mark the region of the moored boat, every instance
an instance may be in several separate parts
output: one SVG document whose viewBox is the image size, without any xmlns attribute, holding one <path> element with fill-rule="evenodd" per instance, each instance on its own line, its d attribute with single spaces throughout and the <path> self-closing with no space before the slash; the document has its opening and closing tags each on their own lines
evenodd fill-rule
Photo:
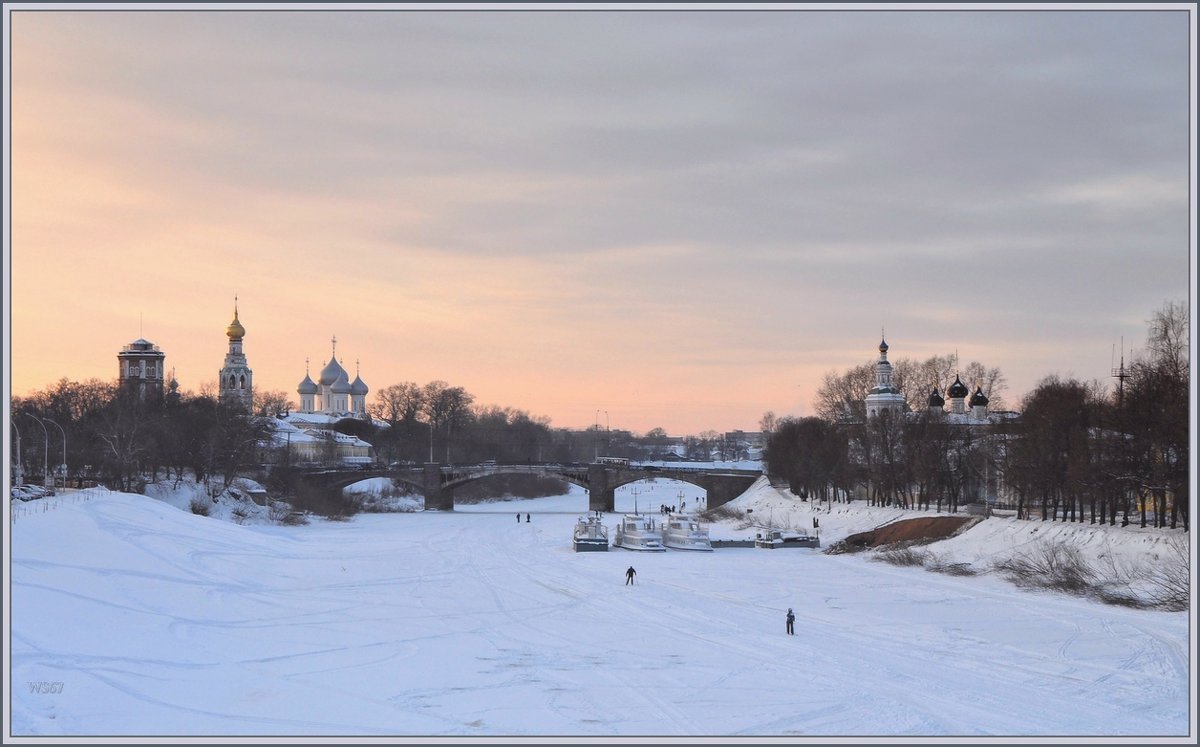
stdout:
<svg viewBox="0 0 1200 747">
<path fill-rule="evenodd" d="M 668 548 L 678 550 L 706 551 L 711 552 L 713 548 L 710 541 L 708 528 L 700 522 L 698 517 L 687 514 L 670 514 L 662 526 L 662 543 Z"/>
<path fill-rule="evenodd" d="M 580 517 L 574 528 L 573 539 L 573 547 L 576 552 L 607 551 L 609 547 L 607 529 L 603 524 L 598 516 L 592 515 L 585 517 Z"/>
<path fill-rule="evenodd" d="M 637 514 L 625 514 L 616 528 L 612 546 L 635 551 L 658 552 L 665 552 L 666 548 L 662 545 L 662 535 L 655 526 L 652 518 Z"/>
<path fill-rule="evenodd" d="M 820 548 L 819 537 L 808 534 L 806 530 L 784 530 L 769 528 L 756 534 L 755 547 L 766 549 L 773 549 L 794 547 L 801 548 Z"/>
</svg>

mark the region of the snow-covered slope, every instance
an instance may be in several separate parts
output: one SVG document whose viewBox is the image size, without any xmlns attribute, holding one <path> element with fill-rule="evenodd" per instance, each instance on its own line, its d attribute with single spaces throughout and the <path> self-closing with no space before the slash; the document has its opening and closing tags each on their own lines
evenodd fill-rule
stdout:
<svg viewBox="0 0 1200 747">
<path fill-rule="evenodd" d="M 709 554 L 572 553 L 571 525 L 587 508 L 587 495 L 574 489 L 563 497 L 465 506 L 454 512 L 391 513 L 297 527 L 246 525 L 204 517 L 149 497 L 95 491 L 22 512 L 11 525 L 11 727 L 13 735 L 583 737 L 792 737 L 821 741 L 836 737 L 1159 737 L 1181 742 L 1189 735 L 1189 614 L 1126 609 L 1068 596 L 1025 592 L 994 576 L 961 578 L 808 550 L 721 549 Z M 836 507 L 820 517 L 825 540 L 883 521 L 874 511 Z M 691 489 L 664 481 L 639 486 L 639 506 L 666 504 Z M 758 514 L 781 496 L 758 490 L 738 500 Z M 797 636 L 783 634 L 786 608 L 797 610 Z M 713 536 L 753 533 L 732 523 L 714 527 Z M 618 510 L 632 510 L 632 490 L 618 491 Z M 636 566 L 636 585 L 624 586 L 624 570 Z M 965 554 L 978 546 L 963 536 Z"/>
</svg>

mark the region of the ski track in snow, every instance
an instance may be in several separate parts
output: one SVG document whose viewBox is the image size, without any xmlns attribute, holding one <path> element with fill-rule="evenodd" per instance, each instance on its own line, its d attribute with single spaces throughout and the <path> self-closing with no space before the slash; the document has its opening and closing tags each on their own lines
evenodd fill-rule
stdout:
<svg viewBox="0 0 1200 747">
<path fill-rule="evenodd" d="M 13 524 L 13 734 L 103 735 L 760 736 L 1097 736 L 1186 734 L 1190 711 L 1187 615 L 1110 607 L 1071 597 L 1020 590 L 992 577 L 962 578 L 804 550 L 719 549 L 712 553 L 572 553 L 569 533 L 587 498 L 577 493 L 557 498 L 467 507 L 453 513 L 373 515 L 303 527 L 243 527 L 194 516 L 144 498 L 119 495 L 74 504 Z M 23 692 L 26 681 L 63 681 L 61 695 Z M 797 636 L 783 632 L 783 611 L 791 605 L 797 613 Z M 510 506 L 532 512 L 534 521 L 515 523 Z M 632 563 L 639 571 L 634 585 L 625 586 L 623 570 Z M 661 501 L 675 503 L 673 485 Z"/>
</svg>

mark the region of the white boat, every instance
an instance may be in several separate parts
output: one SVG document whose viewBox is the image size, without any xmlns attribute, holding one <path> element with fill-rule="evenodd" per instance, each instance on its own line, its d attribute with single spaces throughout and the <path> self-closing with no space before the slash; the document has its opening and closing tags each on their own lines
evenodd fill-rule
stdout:
<svg viewBox="0 0 1200 747">
<path fill-rule="evenodd" d="M 820 548 L 819 537 L 808 534 L 806 530 L 785 530 L 770 528 L 756 534 L 755 547 L 766 549 L 788 548 L 792 547 L 803 548 Z"/>
<path fill-rule="evenodd" d="M 636 551 L 659 552 L 665 552 L 666 548 L 663 546 L 661 534 L 650 517 L 637 514 L 630 515 L 626 513 L 616 528 L 613 546 Z"/>
<path fill-rule="evenodd" d="M 679 550 L 707 551 L 711 552 L 713 548 L 710 541 L 708 528 L 700 522 L 698 517 L 686 514 L 670 514 L 662 527 L 662 542 L 667 548 Z"/>
<path fill-rule="evenodd" d="M 573 540 L 573 547 L 576 552 L 607 551 L 609 547 L 607 529 L 596 515 L 580 517 L 574 529 Z"/>
</svg>

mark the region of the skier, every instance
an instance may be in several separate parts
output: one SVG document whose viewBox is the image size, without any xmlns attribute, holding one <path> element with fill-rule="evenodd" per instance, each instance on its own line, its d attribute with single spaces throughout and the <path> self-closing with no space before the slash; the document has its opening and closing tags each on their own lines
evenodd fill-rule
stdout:
<svg viewBox="0 0 1200 747">
<path fill-rule="evenodd" d="M 631 565 L 626 572 L 626 585 L 630 585 L 633 584 L 636 573 L 635 569 Z"/>
<path fill-rule="evenodd" d="M 792 608 L 788 608 L 786 618 L 786 630 L 788 635 L 794 635 L 794 624 L 795 616 Z"/>
</svg>

